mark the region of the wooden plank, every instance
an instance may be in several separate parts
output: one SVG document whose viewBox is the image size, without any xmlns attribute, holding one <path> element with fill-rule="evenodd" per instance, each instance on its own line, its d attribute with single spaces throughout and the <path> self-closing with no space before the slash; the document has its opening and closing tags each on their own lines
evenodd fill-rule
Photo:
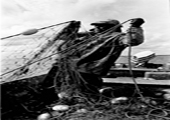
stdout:
<svg viewBox="0 0 170 120">
<path fill-rule="evenodd" d="M 146 72 L 159 71 L 157 69 L 145 68 L 132 68 L 132 71 L 142 71 Z M 114 70 L 121 71 L 129 71 L 129 68 L 113 68 L 113 67 L 109 70 L 112 71 L 116 71 Z"/>
<path fill-rule="evenodd" d="M 165 86 L 170 85 L 170 80 L 157 80 L 149 79 L 139 78 L 135 78 L 135 79 L 137 83 L 137 84 L 152 85 L 167 85 Z M 133 78 L 127 77 L 119 77 L 115 78 L 103 78 L 104 83 L 115 83 L 130 84 L 134 84 L 133 80 L 131 79 Z"/>
</svg>

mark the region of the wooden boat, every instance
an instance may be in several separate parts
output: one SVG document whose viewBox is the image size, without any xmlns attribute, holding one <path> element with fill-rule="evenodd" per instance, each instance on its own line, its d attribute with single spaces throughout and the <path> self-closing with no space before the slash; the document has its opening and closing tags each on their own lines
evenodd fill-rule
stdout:
<svg viewBox="0 0 170 120">
<path fill-rule="evenodd" d="M 132 70 L 136 81 L 138 84 L 145 85 L 151 85 L 170 86 L 170 72 L 165 71 L 167 72 L 162 71 L 160 72 L 156 69 L 137 68 L 133 68 Z M 132 81 L 132 76 L 130 75 L 129 70 L 128 68 L 112 68 L 109 73 L 108 77 L 104 78 L 103 77 L 104 81 L 104 82 L 108 83 L 112 83 L 129 84 L 134 84 L 133 79 Z"/>
</svg>

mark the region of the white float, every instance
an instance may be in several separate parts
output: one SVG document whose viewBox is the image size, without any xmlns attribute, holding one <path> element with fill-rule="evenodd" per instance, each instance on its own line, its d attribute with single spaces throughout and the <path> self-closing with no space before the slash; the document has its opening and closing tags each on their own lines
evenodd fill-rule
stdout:
<svg viewBox="0 0 170 120">
<path fill-rule="evenodd" d="M 37 119 L 38 120 L 47 120 L 52 116 L 48 113 L 44 113 L 40 115 L 39 115 Z"/>
<path fill-rule="evenodd" d="M 69 106 L 67 105 L 56 105 L 52 107 L 52 110 L 57 111 L 65 111 L 69 109 Z"/>
<path fill-rule="evenodd" d="M 22 31 L 22 35 L 30 35 L 34 34 L 38 32 L 38 29 L 30 29 L 28 30 L 27 30 L 23 32 Z"/>
</svg>

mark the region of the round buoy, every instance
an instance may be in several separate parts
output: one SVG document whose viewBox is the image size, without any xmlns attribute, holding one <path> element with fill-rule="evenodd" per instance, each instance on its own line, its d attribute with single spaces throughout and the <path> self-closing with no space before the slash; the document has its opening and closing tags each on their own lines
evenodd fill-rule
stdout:
<svg viewBox="0 0 170 120">
<path fill-rule="evenodd" d="M 38 120 L 47 120 L 51 117 L 49 113 L 44 113 L 40 115 L 39 115 L 37 119 Z"/>
<path fill-rule="evenodd" d="M 24 35 L 30 35 L 34 34 L 38 32 L 38 29 L 30 29 L 25 31 L 21 34 Z"/>
</svg>

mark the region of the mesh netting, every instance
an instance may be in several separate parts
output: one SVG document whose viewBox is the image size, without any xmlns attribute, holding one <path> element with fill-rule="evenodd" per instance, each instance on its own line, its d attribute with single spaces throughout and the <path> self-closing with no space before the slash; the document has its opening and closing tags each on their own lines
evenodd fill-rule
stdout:
<svg viewBox="0 0 170 120">
<path fill-rule="evenodd" d="M 11 81 L 23 79 L 41 75 L 47 74 L 45 81 L 52 81 L 48 80 L 48 76 L 51 76 L 53 82 L 57 93 L 63 91 L 69 91 L 76 93 L 77 89 L 79 94 L 79 88 L 86 84 L 85 80 L 82 77 L 77 70 L 75 64 L 75 60 L 81 56 L 93 50 L 97 50 L 96 53 L 97 55 L 103 48 L 107 50 L 110 49 L 114 42 L 114 38 L 120 34 L 111 35 L 114 31 L 115 27 L 114 27 L 96 35 L 92 36 L 89 34 L 81 40 L 77 39 L 77 35 L 80 25 L 80 21 L 73 21 L 62 24 L 41 29 L 35 34 L 27 36 L 19 35 L 11 37 L 4 39 L 4 43 L 2 45 L 3 49 L 2 54 L 3 57 L 2 62 L 3 67 L 2 72 L 2 79 L 1 83 Z M 53 66 L 55 66 L 56 70 L 50 73 L 49 73 Z M 95 58 L 89 58 L 93 60 Z M 119 47 L 115 49 L 120 49 Z M 114 48 L 113 51 L 110 52 L 114 52 Z M 106 61 L 103 62 L 106 63 Z M 117 54 L 119 53 L 114 53 Z"/>
<path fill-rule="evenodd" d="M 2 74 L 1 83 L 27 78 L 44 74 L 47 74 L 58 57 L 57 50 L 58 46 L 61 44 L 63 39 L 69 39 L 69 34 L 73 34 L 68 32 L 67 31 L 71 22 L 66 22 L 64 23 L 55 25 L 44 28 L 38 29 L 38 31 L 36 34 L 28 35 L 24 35 L 20 34 L 16 36 L 11 37 L 1 40 L 2 44 L 1 45 L 2 50 L 1 53 L 2 58 L 1 63 L 2 61 L 1 76 Z"/>
</svg>

